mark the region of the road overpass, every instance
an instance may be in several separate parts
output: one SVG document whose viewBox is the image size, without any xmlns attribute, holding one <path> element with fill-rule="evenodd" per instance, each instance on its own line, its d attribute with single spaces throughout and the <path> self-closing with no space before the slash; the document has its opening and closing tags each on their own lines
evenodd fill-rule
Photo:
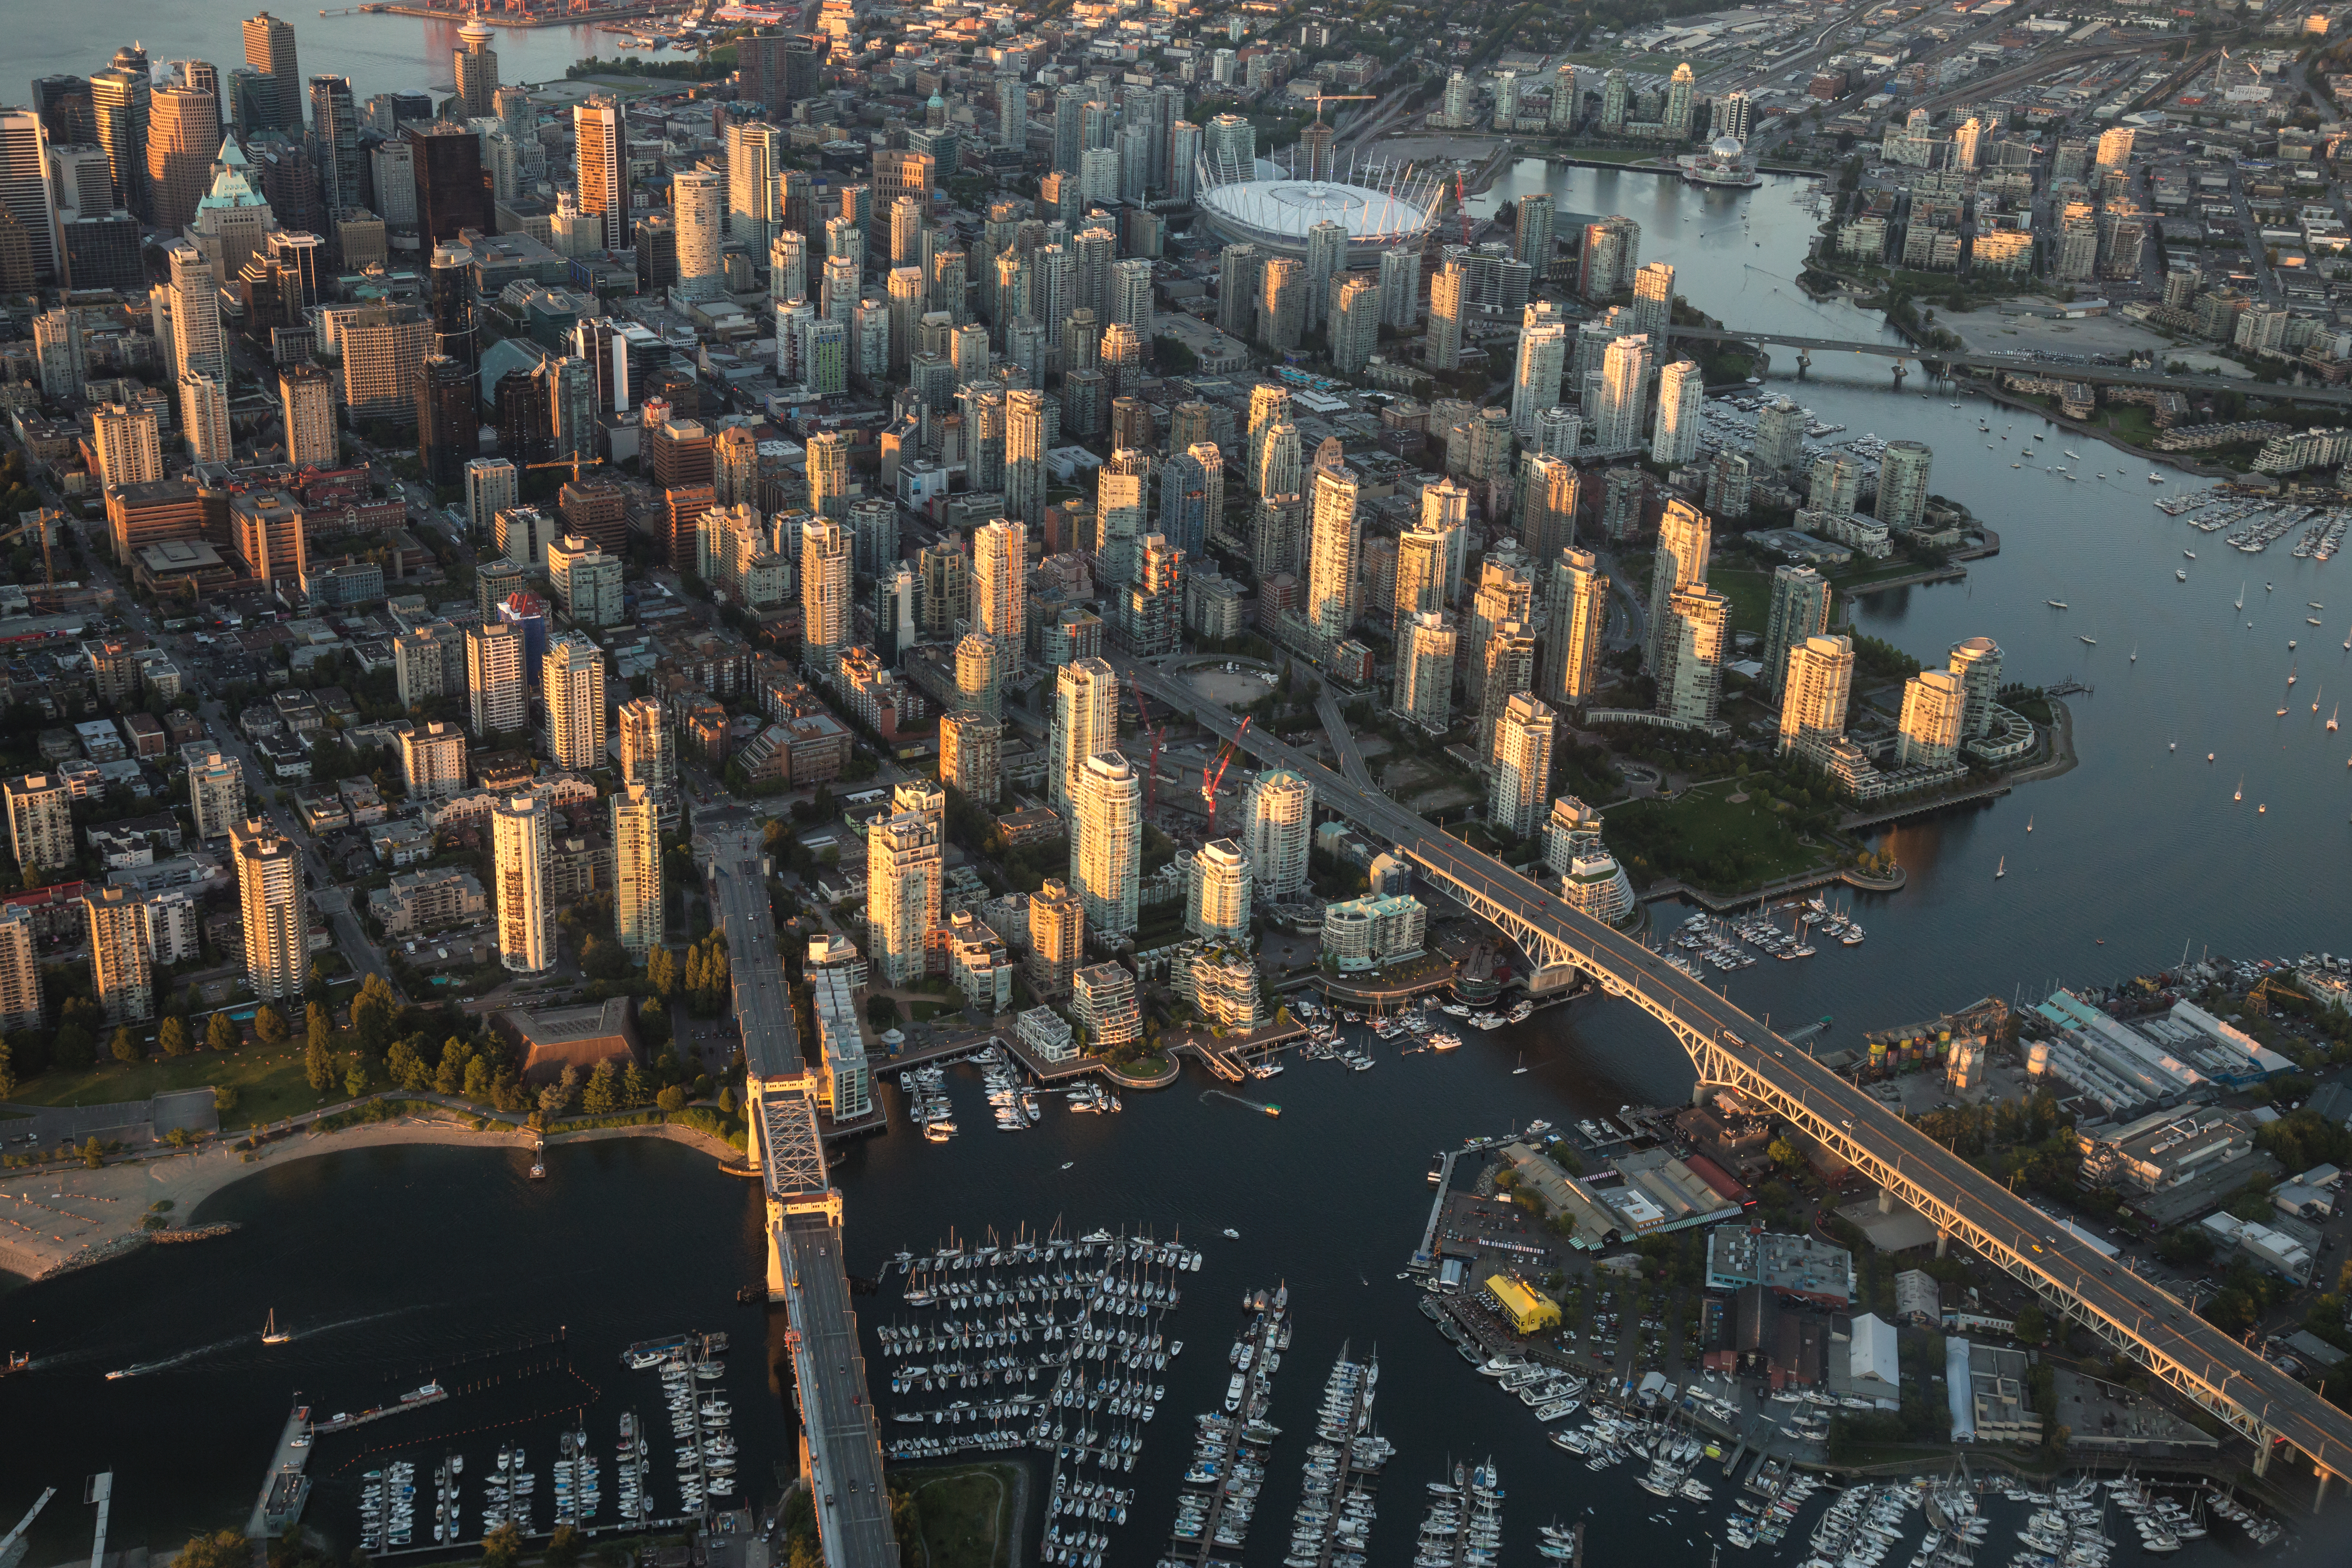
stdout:
<svg viewBox="0 0 2352 1568">
<path fill-rule="evenodd" d="M 883 1458 L 842 1254 L 842 1195 L 831 1184 L 819 1131 L 815 1078 L 802 1056 L 774 929 L 759 824 L 709 829 L 698 843 L 713 903 L 729 946 L 731 981 L 747 1065 L 747 1157 L 761 1175 L 766 1210 L 768 1295 L 787 1312 L 786 1342 L 801 1427 L 801 1468 L 813 1495 L 826 1568 L 891 1568 L 899 1562 L 882 1478 Z"/>
<path fill-rule="evenodd" d="M 1929 349 L 1889 343 L 1811 338 L 1771 332 L 1671 326 L 1664 335 L 1669 340 L 1770 344 L 1796 348 L 1802 353 L 1848 353 L 1937 366 L 2016 373 L 2053 379 L 2195 392 L 2235 393 L 2257 399 L 2352 407 L 2352 386 L 2290 385 L 2231 376 L 2180 374 L 2039 360 L 2012 352 Z"/>
<path fill-rule="evenodd" d="M 1253 727 L 1242 732 L 1234 716 L 1170 675 L 1123 662 L 1123 670 L 1167 710 L 1185 711 L 1264 763 L 1293 769 L 1311 781 L 1320 803 L 1398 847 L 1425 875 L 1519 944 L 1534 969 L 1536 990 L 1563 987 L 1580 972 L 1665 1026 L 1694 1060 L 1700 1098 L 1727 1088 L 1788 1122 L 1921 1213 L 1946 1240 L 1958 1239 L 2255 1445 L 2255 1472 L 2265 1474 L 2279 1446 L 2312 1459 L 2324 1498 L 2329 1479 L 2352 1475 L 2352 1417 L 2191 1312 L 2178 1300 L 2105 1256 L 1705 985 L 1669 966 L 1646 947 L 1574 910 L 1517 872 L 1450 837 L 1383 795 L 1356 784 Z"/>
</svg>

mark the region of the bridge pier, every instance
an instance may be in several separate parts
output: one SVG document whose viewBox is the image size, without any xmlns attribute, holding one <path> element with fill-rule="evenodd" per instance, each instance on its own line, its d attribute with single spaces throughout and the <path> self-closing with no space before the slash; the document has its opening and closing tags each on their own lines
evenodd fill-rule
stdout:
<svg viewBox="0 0 2352 1568">
<path fill-rule="evenodd" d="M 1948 1228 L 1939 1227 L 1937 1236 L 1935 1256 L 1940 1260 L 1948 1256 L 1950 1235 Z"/>
<path fill-rule="evenodd" d="M 1799 380 L 1803 380 L 1811 364 L 1809 351 L 1800 348 L 1798 354 L 1798 369 L 1797 375 Z"/>
<path fill-rule="evenodd" d="M 2258 1479 L 2265 1478 L 2270 1466 L 2273 1446 L 2270 1434 L 2264 1429 L 2258 1428 L 2254 1435 L 2255 1456 L 2252 1473 Z"/>
<path fill-rule="evenodd" d="M 2323 1468 L 2318 1469 L 2313 1512 L 2316 1516 L 2321 1510 L 2329 1489 L 2329 1484 L 2333 1477 L 2331 1472 Z"/>
<path fill-rule="evenodd" d="M 1902 389 L 1906 373 L 1906 362 L 1898 359 L 1894 362 L 1892 373 L 1895 390 L 1899 393 Z"/>
<path fill-rule="evenodd" d="M 767 1228 L 767 1261 L 766 1288 L 771 1303 L 785 1301 L 790 1292 L 791 1281 L 786 1272 L 782 1248 L 780 1244 L 782 1220 L 781 1215 L 772 1212 Z"/>
</svg>

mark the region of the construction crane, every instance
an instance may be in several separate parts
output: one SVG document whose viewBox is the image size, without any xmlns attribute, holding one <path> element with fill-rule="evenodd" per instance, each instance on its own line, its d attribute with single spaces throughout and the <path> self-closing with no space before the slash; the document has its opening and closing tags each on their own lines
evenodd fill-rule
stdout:
<svg viewBox="0 0 2352 1568">
<path fill-rule="evenodd" d="M 1457 167 L 1454 179 L 1456 202 L 1463 246 L 1467 247 L 1471 241 L 1471 222 L 1467 212 L 1465 182 L 1461 169 Z"/>
<path fill-rule="evenodd" d="M 1208 816 L 1213 826 L 1216 805 L 1216 791 L 1230 763 L 1238 752 L 1240 738 L 1253 721 L 1245 716 L 1232 740 L 1220 748 L 1215 759 L 1213 774 L 1209 764 L 1203 764 L 1202 793 Z"/>
<path fill-rule="evenodd" d="M 526 471 L 553 468 L 571 468 L 573 481 L 577 483 L 581 477 L 581 469 L 587 466 L 600 466 L 606 461 L 602 458 L 580 456 L 576 453 L 570 457 L 520 465 Z"/>
<path fill-rule="evenodd" d="M 1164 726 L 1153 723 L 1139 686 L 1130 685 L 1129 689 L 1134 695 L 1140 725 L 1146 730 L 1150 740 L 1150 759 L 1146 784 L 1146 803 L 1147 817 L 1156 806 L 1156 793 Z"/>
<path fill-rule="evenodd" d="M 63 513 L 56 510 L 44 508 L 36 512 L 18 513 L 21 522 L 16 527 L 0 532 L 0 544 L 4 544 L 31 531 L 37 531 L 42 553 L 45 585 L 53 587 L 56 584 L 51 552 L 53 524 L 63 521 Z"/>
</svg>

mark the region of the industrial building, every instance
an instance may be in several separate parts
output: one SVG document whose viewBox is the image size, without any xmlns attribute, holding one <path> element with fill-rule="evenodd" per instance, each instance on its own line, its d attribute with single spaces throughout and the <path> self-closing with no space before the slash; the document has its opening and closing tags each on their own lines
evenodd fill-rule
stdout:
<svg viewBox="0 0 2352 1568">
<path fill-rule="evenodd" d="M 1708 1237 L 1706 1289 L 1727 1293 L 1759 1284 L 1778 1296 L 1839 1310 L 1849 1307 L 1854 1296 L 1855 1279 L 1852 1254 L 1807 1236 L 1787 1236 L 1752 1228 L 1725 1226 L 1713 1231 Z"/>
</svg>

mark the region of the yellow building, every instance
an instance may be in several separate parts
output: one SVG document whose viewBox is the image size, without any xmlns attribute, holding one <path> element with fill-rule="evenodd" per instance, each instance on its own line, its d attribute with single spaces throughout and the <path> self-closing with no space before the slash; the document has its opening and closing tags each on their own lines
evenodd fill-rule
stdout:
<svg viewBox="0 0 2352 1568">
<path fill-rule="evenodd" d="M 1486 1280 L 1486 1289 L 1495 1298 L 1517 1335 L 1525 1337 L 1559 1328 L 1563 1319 L 1558 1303 L 1507 1275 L 1496 1275 Z"/>
</svg>

